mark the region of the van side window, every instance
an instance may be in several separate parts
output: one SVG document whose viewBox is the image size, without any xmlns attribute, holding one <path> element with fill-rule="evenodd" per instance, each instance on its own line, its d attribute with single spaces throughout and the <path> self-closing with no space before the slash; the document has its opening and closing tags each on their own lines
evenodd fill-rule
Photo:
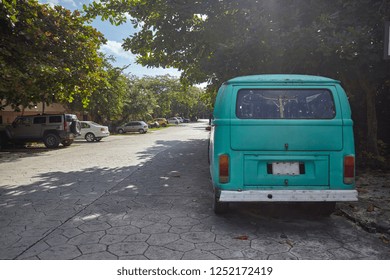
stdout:
<svg viewBox="0 0 390 280">
<path fill-rule="evenodd" d="M 241 119 L 331 119 L 335 117 L 335 110 L 334 101 L 331 92 L 325 89 L 242 89 L 238 91 L 236 106 L 236 116 Z"/>
</svg>

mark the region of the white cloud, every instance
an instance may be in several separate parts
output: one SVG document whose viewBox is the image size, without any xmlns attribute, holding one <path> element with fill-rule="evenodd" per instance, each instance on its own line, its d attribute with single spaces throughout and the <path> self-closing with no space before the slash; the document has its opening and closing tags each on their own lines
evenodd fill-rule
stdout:
<svg viewBox="0 0 390 280">
<path fill-rule="evenodd" d="M 133 63 L 135 60 L 135 55 L 128 51 L 126 51 L 122 48 L 121 43 L 116 41 L 112 41 L 108 40 L 106 44 L 101 47 L 101 51 L 107 54 L 117 56 L 115 57 L 127 59 L 131 61 Z"/>
<path fill-rule="evenodd" d="M 52 7 L 59 5 L 66 7 L 73 6 L 71 7 L 77 8 L 77 5 L 74 0 L 41 0 L 38 2 L 46 3 L 50 5 Z"/>
<path fill-rule="evenodd" d="M 125 70 L 125 73 L 129 73 L 140 77 L 145 76 L 150 76 L 163 75 L 167 74 L 178 77 L 180 76 L 180 72 L 176 69 L 170 68 L 162 69 L 164 68 L 152 68 L 144 67 L 140 65 L 135 63 L 136 56 L 130 52 L 123 49 L 120 42 L 108 40 L 106 44 L 102 46 L 100 50 L 104 53 L 108 55 L 113 55 L 116 60 L 113 65 L 118 67 L 122 67 L 130 64 L 130 67 Z"/>
<path fill-rule="evenodd" d="M 49 6 L 53 7 L 57 5 L 59 5 L 59 0 L 45 0 L 47 1 L 42 1 L 42 3 L 49 4 Z M 40 0 L 39 2 L 41 2 Z"/>
<path fill-rule="evenodd" d="M 72 5 L 73 7 L 77 7 L 77 6 L 74 0 L 62 0 L 61 2 L 67 3 Z"/>
</svg>

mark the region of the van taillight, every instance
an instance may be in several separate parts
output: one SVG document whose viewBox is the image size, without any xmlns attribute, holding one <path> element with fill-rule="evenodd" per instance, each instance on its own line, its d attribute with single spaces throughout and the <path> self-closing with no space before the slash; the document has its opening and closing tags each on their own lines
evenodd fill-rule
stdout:
<svg viewBox="0 0 390 280">
<path fill-rule="evenodd" d="M 219 182 L 221 183 L 225 183 L 229 182 L 229 156 L 225 154 L 219 156 Z"/>
<path fill-rule="evenodd" d="M 354 182 L 355 176 L 355 157 L 350 155 L 344 157 L 344 183 L 347 184 L 351 184 Z"/>
</svg>

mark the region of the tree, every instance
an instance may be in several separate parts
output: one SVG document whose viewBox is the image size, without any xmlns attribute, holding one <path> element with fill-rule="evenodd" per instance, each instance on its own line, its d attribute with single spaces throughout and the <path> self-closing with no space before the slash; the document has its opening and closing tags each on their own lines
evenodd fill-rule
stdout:
<svg viewBox="0 0 390 280">
<path fill-rule="evenodd" d="M 151 76 L 140 78 L 133 76 L 126 77 L 126 86 L 124 87 L 123 104 L 120 115 L 117 120 L 121 121 L 136 120 L 136 119 L 149 121 L 154 118 L 163 117 L 179 116 L 186 117 L 195 117 L 210 110 L 206 103 L 210 104 L 208 99 L 209 95 L 205 95 L 204 90 L 194 87 L 184 87 L 178 78 L 167 75 L 153 77 Z M 91 102 L 94 99 L 92 95 Z"/>
<path fill-rule="evenodd" d="M 164 75 L 160 76 L 155 76 L 157 77 L 148 76 L 141 79 L 142 87 L 148 89 L 152 94 L 156 105 L 153 110 L 152 115 L 155 117 L 162 117 L 169 116 L 173 114 L 172 109 L 172 104 L 174 97 L 181 89 L 181 85 L 178 79 L 169 75 Z"/>
<path fill-rule="evenodd" d="M 76 11 L 72 12 L 60 6 L 52 8 L 47 5 L 42 5 L 34 0 L 1 0 L 0 5 L 0 101 L 5 100 L 7 105 L 17 106 L 21 105 L 25 107 L 41 102 L 48 104 L 55 102 L 72 102 L 77 94 L 87 104 L 88 98 L 98 85 L 102 77 L 101 67 L 102 61 L 98 53 L 99 46 L 105 41 L 102 34 L 90 26 L 85 25 L 85 19 Z"/>
<path fill-rule="evenodd" d="M 362 108 L 367 113 L 363 117 L 358 109 L 354 111 L 358 133 L 364 136 L 364 149 L 374 157 L 378 157 L 376 97 L 384 97 L 383 91 L 389 91 L 388 81 L 390 80 L 389 62 L 383 61 L 383 25 L 385 20 L 390 20 L 390 2 L 386 0 L 338 0 L 334 1 L 296 0 L 287 1 L 281 0 L 246 0 L 238 1 L 228 0 L 212 1 L 182 0 L 156 0 L 152 1 L 132 0 L 110 1 L 102 0 L 85 9 L 90 16 L 101 15 L 103 19 L 110 19 L 112 23 L 119 24 L 125 20 L 126 13 L 131 15 L 133 24 L 139 28 L 138 32 L 125 40 L 123 47 L 138 55 L 138 63 L 152 67 L 174 67 L 182 70 L 182 81 L 188 84 L 208 81 L 214 91 L 224 81 L 235 76 L 264 73 L 294 73 L 322 75 L 341 80 L 350 94 L 352 106 Z M 389 126 L 388 120 L 383 127 Z"/>
<path fill-rule="evenodd" d="M 124 120 L 136 119 L 141 120 L 147 120 L 151 119 L 151 115 L 153 114 L 153 110 L 157 107 L 156 99 L 152 90 L 145 81 L 145 78 L 138 78 L 133 76 L 128 78 L 128 85 L 127 92 L 125 98 L 124 106 L 122 116 Z"/>
<path fill-rule="evenodd" d="M 89 115 L 95 122 L 107 124 L 112 121 L 121 120 L 124 105 L 129 88 L 129 78 L 122 71 L 128 67 L 119 68 L 112 66 L 111 62 L 116 61 L 112 56 L 107 57 L 103 54 L 100 54 L 103 60 L 103 66 L 100 74 L 101 78 L 95 89 L 90 95 L 87 100 L 83 101 L 82 96 L 76 95 L 74 101 L 67 106 L 74 111 L 84 112 L 84 113 Z"/>
<path fill-rule="evenodd" d="M 195 119 L 199 117 L 208 117 L 211 110 L 211 106 L 207 106 L 207 98 L 211 95 L 205 94 L 204 90 L 194 86 L 190 86 L 188 87 L 182 87 L 182 91 L 174 92 L 171 96 L 171 116 L 179 116 L 188 118 Z"/>
<path fill-rule="evenodd" d="M 378 122 L 376 108 L 376 98 L 390 79 L 390 63 L 383 60 L 383 34 L 384 21 L 390 19 L 390 1 L 370 1 L 366 0 L 352 1 L 343 1 L 339 0 L 336 5 L 328 5 L 327 9 L 328 14 L 319 19 L 317 22 L 322 34 L 318 38 L 317 44 L 324 53 L 326 57 L 330 57 L 335 66 L 327 65 L 328 70 L 337 70 L 337 77 L 342 80 L 349 91 L 354 94 L 353 107 L 364 104 L 363 108 L 366 112 L 365 116 L 360 116 L 366 123 L 366 133 L 364 133 L 365 150 L 375 158 L 379 158 L 378 141 Z"/>
</svg>

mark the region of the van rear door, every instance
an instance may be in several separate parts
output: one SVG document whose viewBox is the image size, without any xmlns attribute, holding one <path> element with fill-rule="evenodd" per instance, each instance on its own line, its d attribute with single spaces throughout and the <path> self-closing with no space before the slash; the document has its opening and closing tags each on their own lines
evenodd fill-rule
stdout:
<svg viewBox="0 0 390 280">
<path fill-rule="evenodd" d="M 338 116 L 339 107 L 331 88 L 278 88 L 235 88 L 234 103 L 236 108 L 232 108 L 231 135 L 231 149 L 244 152 L 244 186 L 252 186 L 329 186 L 329 152 L 342 150 L 343 146 L 342 120 Z"/>
</svg>

